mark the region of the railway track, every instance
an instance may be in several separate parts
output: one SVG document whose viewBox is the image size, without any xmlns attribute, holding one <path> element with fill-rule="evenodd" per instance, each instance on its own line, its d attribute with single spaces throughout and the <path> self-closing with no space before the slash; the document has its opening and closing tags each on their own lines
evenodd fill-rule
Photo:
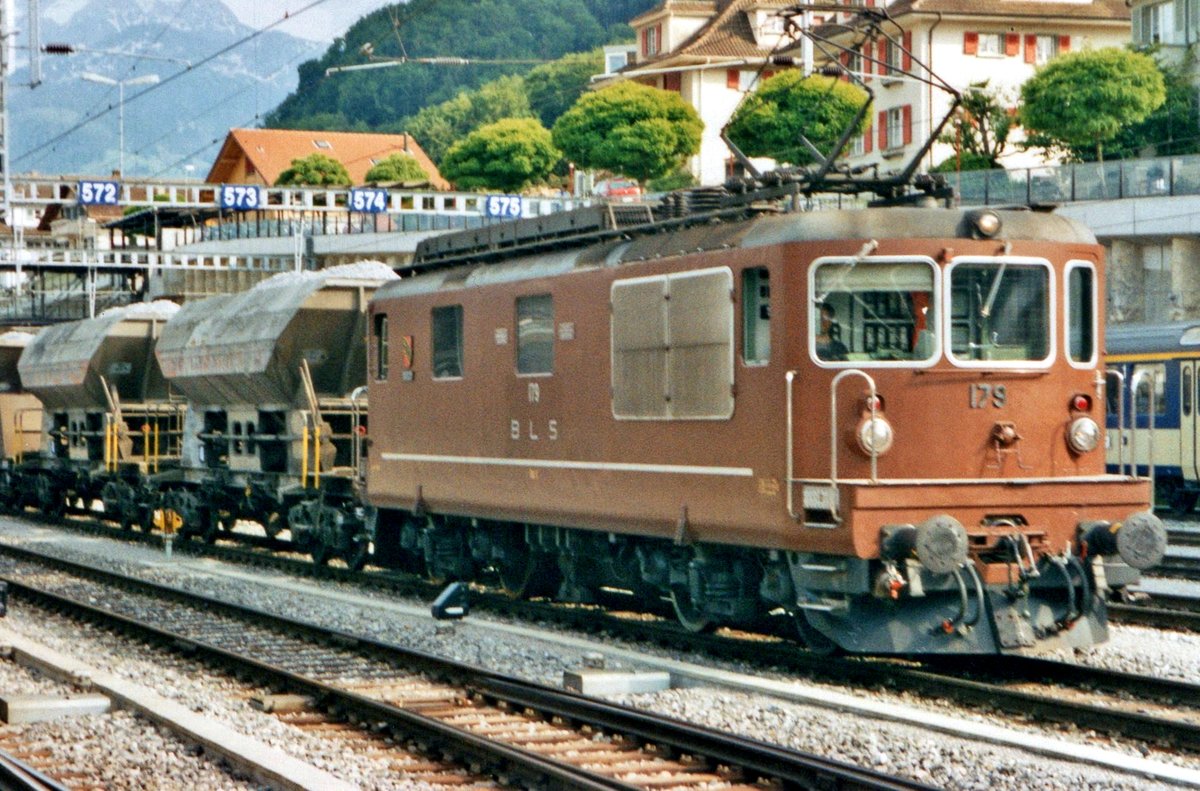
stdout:
<svg viewBox="0 0 1200 791">
<path fill-rule="evenodd" d="M 924 788 L 920 784 L 782 748 L 754 742 L 458 664 L 424 654 L 84 566 L 5 546 L 2 552 L 17 559 L 17 570 L 7 575 L 11 593 L 36 604 L 117 629 L 198 658 L 310 701 L 311 710 L 334 713 L 340 727 L 387 734 L 400 743 L 418 744 L 435 757 L 450 755 L 455 763 L 517 786 L 593 789 L 728 787 Z"/>
</svg>

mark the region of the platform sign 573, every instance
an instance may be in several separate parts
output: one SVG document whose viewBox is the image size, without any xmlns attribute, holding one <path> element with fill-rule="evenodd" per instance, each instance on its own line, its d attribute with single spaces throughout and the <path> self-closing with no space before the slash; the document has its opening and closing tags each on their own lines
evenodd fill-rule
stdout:
<svg viewBox="0 0 1200 791">
<path fill-rule="evenodd" d="M 119 192 L 118 183 L 114 181 L 104 181 L 82 180 L 78 184 L 77 196 L 79 205 L 117 205 L 119 201 Z"/>
<path fill-rule="evenodd" d="M 234 184 L 227 184 L 221 186 L 218 192 L 218 201 L 220 208 L 232 210 L 251 210 L 265 207 L 265 197 L 262 189 L 256 185 Z"/>
</svg>

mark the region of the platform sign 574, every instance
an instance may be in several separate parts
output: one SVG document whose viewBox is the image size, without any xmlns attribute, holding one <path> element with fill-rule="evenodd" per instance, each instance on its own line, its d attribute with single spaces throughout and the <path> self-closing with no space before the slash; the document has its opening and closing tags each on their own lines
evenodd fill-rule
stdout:
<svg viewBox="0 0 1200 791">
<path fill-rule="evenodd" d="M 265 196 L 263 191 L 259 186 L 240 184 L 227 184 L 221 186 L 218 192 L 218 201 L 220 208 L 231 210 L 251 210 L 265 207 Z"/>
<path fill-rule="evenodd" d="M 389 201 L 388 190 L 381 188 L 351 188 L 347 204 L 349 210 L 353 212 L 370 213 L 381 213 L 387 210 Z"/>
<path fill-rule="evenodd" d="M 81 180 L 78 184 L 77 196 L 79 205 L 117 205 L 119 201 L 119 190 L 118 183 L 114 181 Z"/>
</svg>

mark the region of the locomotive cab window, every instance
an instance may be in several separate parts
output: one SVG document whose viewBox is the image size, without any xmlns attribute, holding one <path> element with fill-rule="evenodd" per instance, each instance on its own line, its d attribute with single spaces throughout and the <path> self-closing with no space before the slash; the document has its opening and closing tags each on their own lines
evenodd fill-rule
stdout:
<svg viewBox="0 0 1200 791">
<path fill-rule="evenodd" d="M 1068 352 L 1071 363 L 1077 367 L 1092 367 L 1096 361 L 1096 345 L 1097 326 L 1095 305 L 1097 300 L 1095 271 L 1091 265 L 1083 262 L 1073 262 L 1068 264 L 1066 279 L 1067 286 L 1066 316 L 1068 336 Z"/>
<path fill-rule="evenodd" d="M 463 374 L 463 312 L 461 304 L 432 308 L 432 357 L 433 379 L 461 378 Z"/>
<path fill-rule="evenodd" d="M 1053 352 L 1052 296 L 1054 286 L 1048 265 L 1043 261 L 1009 258 L 990 259 L 959 259 L 952 264 L 949 271 L 950 311 L 950 355 L 956 363 L 971 367 L 1008 367 L 1048 362 Z"/>
<path fill-rule="evenodd" d="M 937 336 L 936 267 L 929 259 L 857 258 L 853 259 L 827 259 L 817 262 L 811 273 L 813 302 L 810 307 L 809 344 L 812 355 L 822 363 L 901 365 L 934 362 L 941 351 Z"/>
<path fill-rule="evenodd" d="M 770 320 L 771 314 L 769 272 L 765 267 L 747 269 L 742 272 L 743 348 L 743 360 L 748 365 L 764 365 L 770 362 Z"/>
<path fill-rule="evenodd" d="M 554 313 L 552 296 L 548 294 L 519 297 L 516 303 L 516 338 L 517 372 L 524 375 L 549 374 L 553 372 L 554 354 Z"/>
</svg>

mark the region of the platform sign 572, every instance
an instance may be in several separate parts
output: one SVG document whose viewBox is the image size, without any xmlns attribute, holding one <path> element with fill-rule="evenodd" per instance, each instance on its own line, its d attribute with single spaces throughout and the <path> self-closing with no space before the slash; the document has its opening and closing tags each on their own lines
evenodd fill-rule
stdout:
<svg viewBox="0 0 1200 791">
<path fill-rule="evenodd" d="M 119 192 L 118 183 L 114 181 L 104 181 L 82 180 L 78 184 L 77 196 L 79 205 L 117 205 L 119 201 Z"/>
</svg>

